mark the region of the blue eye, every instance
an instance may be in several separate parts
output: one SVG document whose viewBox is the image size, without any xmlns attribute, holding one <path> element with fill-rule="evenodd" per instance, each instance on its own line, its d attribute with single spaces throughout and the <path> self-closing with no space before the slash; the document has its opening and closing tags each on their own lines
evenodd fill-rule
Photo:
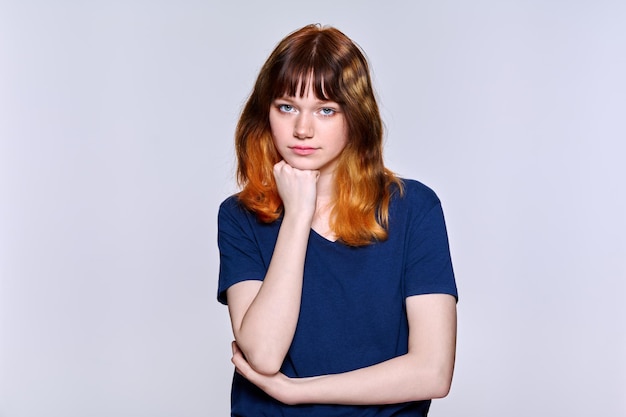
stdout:
<svg viewBox="0 0 626 417">
<path fill-rule="evenodd" d="M 285 113 L 292 112 L 294 109 L 294 107 L 290 105 L 286 104 L 280 104 L 279 106 L 278 104 L 278 109 L 282 112 L 287 112 Z"/>
<path fill-rule="evenodd" d="M 324 116 L 330 116 L 336 113 L 336 112 L 334 109 L 330 108 L 323 108 L 320 110 L 320 114 Z"/>
</svg>

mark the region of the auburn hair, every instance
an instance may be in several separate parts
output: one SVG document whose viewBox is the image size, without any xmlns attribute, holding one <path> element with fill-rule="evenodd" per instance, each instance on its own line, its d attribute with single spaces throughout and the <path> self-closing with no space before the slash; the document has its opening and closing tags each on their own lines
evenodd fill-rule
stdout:
<svg viewBox="0 0 626 417">
<path fill-rule="evenodd" d="M 275 148 L 269 122 L 270 106 L 275 99 L 284 96 L 304 96 L 306 88 L 310 84 L 317 98 L 336 102 L 341 106 L 347 125 L 347 143 L 339 158 L 334 175 L 333 203 L 330 216 L 330 227 L 340 241 L 351 246 L 362 246 L 387 239 L 389 204 L 393 190 L 402 193 L 402 181 L 384 166 L 382 153 L 383 143 L 383 125 L 372 85 L 368 64 L 363 52 L 353 41 L 336 28 L 308 25 L 288 35 L 275 48 L 262 67 L 252 91 L 242 111 L 236 128 L 235 141 L 237 160 L 237 181 L 241 188 L 237 198 L 262 221 L 269 224 L 281 216 L 283 208 L 273 174 L 273 166 L 282 159 Z"/>
</svg>

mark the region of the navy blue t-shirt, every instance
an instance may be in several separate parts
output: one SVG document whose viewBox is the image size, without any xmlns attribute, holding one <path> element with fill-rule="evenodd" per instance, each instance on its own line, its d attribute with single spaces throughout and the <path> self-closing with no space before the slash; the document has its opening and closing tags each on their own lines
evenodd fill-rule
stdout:
<svg viewBox="0 0 626 417">
<path fill-rule="evenodd" d="M 350 247 L 338 241 L 332 243 L 311 229 L 305 260 L 300 314 L 295 334 L 281 371 L 289 377 L 304 377 L 340 373 L 372 365 L 408 353 L 408 325 L 404 300 L 409 296 L 433 293 L 457 294 L 444 219 L 439 199 L 431 189 L 414 180 L 403 180 L 405 186 L 403 196 L 396 189 L 390 202 L 388 240 L 361 247 Z M 246 280 L 263 280 L 270 262 L 282 219 L 269 224 L 260 223 L 253 214 L 240 204 L 234 195 L 221 204 L 218 217 L 218 244 L 220 251 L 220 264 L 218 300 L 226 305 L 226 290 L 234 284 Z M 354 416 L 426 416 L 431 401 L 423 401 L 389 405 L 361 406 L 331 405 L 307 405 L 287 406 L 273 399 L 235 372 L 232 389 L 232 415 L 245 417 Z"/>
</svg>

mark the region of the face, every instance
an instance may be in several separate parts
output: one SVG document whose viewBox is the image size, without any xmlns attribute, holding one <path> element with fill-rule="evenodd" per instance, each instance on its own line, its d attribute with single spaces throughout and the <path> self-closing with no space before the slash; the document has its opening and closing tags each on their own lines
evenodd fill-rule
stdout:
<svg viewBox="0 0 626 417">
<path fill-rule="evenodd" d="M 288 164 L 295 168 L 303 170 L 319 170 L 321 175 L 332 174 L 338 159 L 347 142 L 347 131 L 345 117 L 339 104 L 332 101 L 326 101 L 318 99 L 309 87 L 303 97 L 278 97 L 271 105 L 269 117 L 270 125 L 274 143 L 279 153 Z"/>
</svg>

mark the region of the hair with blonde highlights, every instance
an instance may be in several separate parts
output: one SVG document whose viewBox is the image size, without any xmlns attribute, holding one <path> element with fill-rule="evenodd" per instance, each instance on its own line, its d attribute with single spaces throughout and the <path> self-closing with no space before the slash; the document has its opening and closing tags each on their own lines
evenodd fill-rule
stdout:
<svg viewBox="0 0 626 417">
<path fill-rule="evenodd" d="M 348 141 L 339 158 L 334 177 L 335 183 L 330 225 L 337 238 L 347 245 L 361 246 L 386 239 L 390 198 L 394 189 L 402 191 L 402 182 L 383 164 L 383 125 L 373 89 L 367 61 L 361 49 L 343 33 L 334 28 L 308 25 L 290 34 L 278 44 L 261 69 L 252 92 L 243 109 L 236 129 L 235 144 L 238 163 L 237 180 L 242 189 L 238 195 L 239 200 L 263 222 L 272 222 L 282 215 L 282 204 L 272 172 L 273 167 L 281 158 L 274 145 L 269 122 L 270 105 L 277 97 L 303 95 L 305 86 L 311 85 L 317 98 L 336 102 L 341 106 L 347 125 Z"/>
</svg>

